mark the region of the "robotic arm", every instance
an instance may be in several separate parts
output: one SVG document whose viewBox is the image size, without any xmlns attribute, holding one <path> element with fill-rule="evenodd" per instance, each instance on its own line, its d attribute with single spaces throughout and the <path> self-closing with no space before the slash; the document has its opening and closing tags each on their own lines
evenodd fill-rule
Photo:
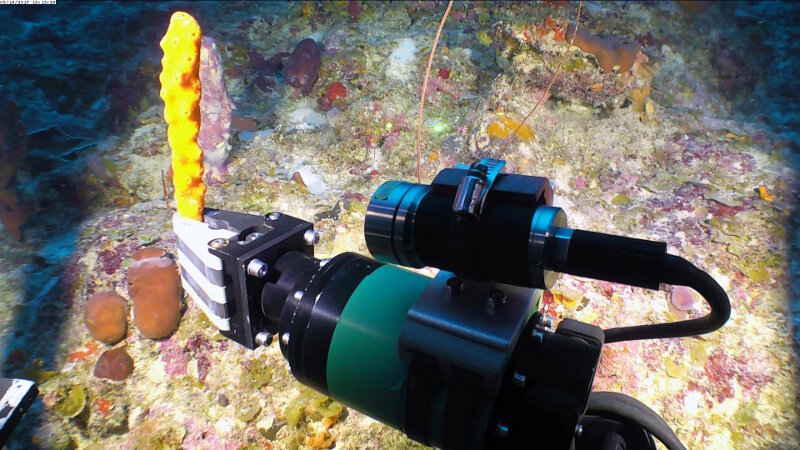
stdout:
<svg viewBox="0 0 800 450">
<path fill-rule="evenodd" d="M 592 393 L 591 388 L 603 344 L 628 340 L 692 336 L 717 330 L 731 315 L 727 295 L 711 277 L 682 258 L 665 253 L 667 244 L 567 228 L 565 211 L 552 206 L 552 190 L 547 178 L 501 173 L 504 161 L 485 159 L 478 164 L 442 170 L 430 185 L 391 181 L 382 185 L 371 198 L 365 224 L 367 245 L 374 259 L 347 252 L 322 261 L 313 257 L 318 236 L 311 223 L 275 211 L 264 216 L 208 209 L 203 223 L 174 216 L 183 286 L 222 334 L 251 350 L 277 339 L 295 379 L 405 433 L 416 441 L 444 449 L 517 448 L 578 449 L 656 448 L 653 436 L 670 449 L 684 448 L 664 420 L 637 400 L 617 393 Z M 560 272 L 654 289 L 664 283 L 690 286 L 704 296 L 712 311 L 705 317 L 680 322 L 605 329 L 570 319 L 556 320 L 539 312 L 542 290 L 552 288 Z M 400 268 L 430 266 L 442 269 L 434 279 Z"/>
</svg>

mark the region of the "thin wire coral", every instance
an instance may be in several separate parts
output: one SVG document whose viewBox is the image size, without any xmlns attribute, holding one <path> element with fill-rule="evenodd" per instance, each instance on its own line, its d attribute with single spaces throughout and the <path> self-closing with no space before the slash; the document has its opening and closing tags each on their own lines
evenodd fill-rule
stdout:
<svg viewBox="0 0 800 450">
<path fill-rule="evenodd" d="M 421 92 L 421 97 L 418 115 L 418 121 L 416 145 L 417 161 L 417 172 L 418 182 L 421 183 L 421 158 L 422 136 L 422 129 L 425 99 L 430 72 L 440 36 L 447 18 L 453 6 L 454 0 L 450 0 L 446 10 L 442 18 L 435 36 L 428 60 Z M 544 93 L 533 107 L 517 126 L 507 140 L 503 149 L 501 155 L 505 153 L 513 138 L 541 104 L 548 95 L 569 53 L 569 49 L 572 47 L 578 30 L 582 7 L 582 0 L 579 0 L 578 5 L 573 33 L 568 45 L 564 52 Z"/>
<path fill-rule="evenodd" d="M 454 0 L 450 0 L 446 10 L 442 18 L 433 42 L 426 69 L 421 93 L 421 97 L 418 116 L 418 122 L 416 146 L 417 160 L 417 168 L 418 182 L 421 183 L 421 156 L 422 134 L 423 115 L 427 86 L 434 56 L 443 27 L 454 3 Z"/>
</svg>

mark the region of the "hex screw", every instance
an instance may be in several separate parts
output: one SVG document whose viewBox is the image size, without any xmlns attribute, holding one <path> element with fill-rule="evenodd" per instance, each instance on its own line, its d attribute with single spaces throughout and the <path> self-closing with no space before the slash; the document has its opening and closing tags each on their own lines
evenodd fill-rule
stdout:
<svg viewBox="0 0 800 450">
<path fill-rule="evenodd" d="M 577 437 L 581 437 L 583 433 L 583 427 L 581 424 L 577 424 L 575 430 L 575 436 Z"/>
<path fill-rule="evenodd" d="M 268 265 L 259 259 L 255 258 L 248 263 L 247 268 L 247 273 L 252 276 L 259 278 L 262 278 L 267 275 L 268 271 Z"/>
<path fill-rule="evenodd" d="M 288 332 L 284 332 L 281 336 L 281 342 L 284 346 L 288 346 L 290 338 L 290 333 Z"/>
<path fill-rule="evenodd" d="M 302 290 L 298 290 L 294 292 L 293 297 L 295 301 L 299 302 L 301 301 L 304 294 L 304 291 Z"/>
<path fill-rule="evenodd" d="M 463 280 L 457 277 L 452 277 L 447 280 L 446 284 L 452 296 L 458 295 L 462 292 L 463 286 Z"/>
<path fill-rule="evenodd" d="M 280 219 L 282 216 L 283 215 L 279 212 L 272 212 L 266 215 L 267 219 L 273 221 Z"/>
<path fill-rule="evenodd" d="M 215 238 L 208 243 L 208 246 L 215 249 L 219 249 L 228 245 L 229 241 L 227 239 L 221 238 Z"/>
<path fill-rule="evenodd" d="M 250 242 L 255 240 L 263 236 L 263 233 L 258 232 L 254 232 L 249 234 L 248 234 L 245 241 L 249 243 Z"/>
<path fill-rule="evenodd" d="M 306 244 L 310 245 L 314 245 L 318 243 L 320 239 L 320 237 L 318 233 L 313 230 L 309 229 L 304 233 L 303 237 Z"/>
<path fill-rule="evenodd" d="M 489 295 L 488 304 L 492 309 L 497 309 L 505 305 L 506 301 L 506 295 L 503 291 L 496 289 L 492 289 Z"/>
<path fill-rule="evenodd" d="M 268 346 L 272 343 L 274 335 L 266 331 L 262 331 L 257 334 L 255 338 L 255 343 L 260 346 Z"/>
<path fill-rule="evenodd" d="M 513 384 L 518 387 L 524 387 L 526 380 L 526 376 L 515 371 L 513 375 Z"/>
</svg>

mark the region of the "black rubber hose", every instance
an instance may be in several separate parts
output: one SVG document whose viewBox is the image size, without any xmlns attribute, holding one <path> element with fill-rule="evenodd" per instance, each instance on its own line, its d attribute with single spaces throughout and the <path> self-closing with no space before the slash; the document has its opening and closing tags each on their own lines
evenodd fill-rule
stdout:
<svg viewBox="0 0 800 450">
<path fill-rule="evenodd" d="M 614 392 L 592 392 L 589 397 L 585 415 L 595 415 L 638 425 L 656 438 L 669 450 L 687 450 L 669 426 L 658 414 L 641 402 L 629 396 Z"/>
<path fill-rule="evenodd" d="M 727 294 L 721 286 L 709 275 L 686 260 L 678 256 L 666 254 L 661 265 L 661 281 L 666 284 L 687 286 L 692 288 L 702 295 L 711 308 L 710 313 L 701 318 L 669 323 L 644 325 L 615 328 L 604 330 L 605 336 L 605 343 L 644 339 L 656 339 L 694 336 L 715 331 L 724 325 L 730 317 L 731 307 Z"/>
</svg>

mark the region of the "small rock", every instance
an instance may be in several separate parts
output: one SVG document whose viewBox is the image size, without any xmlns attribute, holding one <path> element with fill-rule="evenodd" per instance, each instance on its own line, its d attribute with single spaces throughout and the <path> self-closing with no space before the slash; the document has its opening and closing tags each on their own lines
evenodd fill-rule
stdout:
<svg viewBox="0 0 800 450">
<path fill-rule="evenodd" d="M 223 394 L 219 394 L 217 401 L 219 405 L 223 407 L 227 407 L 230 403 L 229 399 Z"/>
<path fill-rule="evenodd" d="M 105 352 L 99 357 L 94 370 L 95 377 L 109 379 L 115 381 L 123 381 L 133 372 L 134 366 L 133 361 L 126 351 L 124 347 L 110 350 Z"/>
</svg>

